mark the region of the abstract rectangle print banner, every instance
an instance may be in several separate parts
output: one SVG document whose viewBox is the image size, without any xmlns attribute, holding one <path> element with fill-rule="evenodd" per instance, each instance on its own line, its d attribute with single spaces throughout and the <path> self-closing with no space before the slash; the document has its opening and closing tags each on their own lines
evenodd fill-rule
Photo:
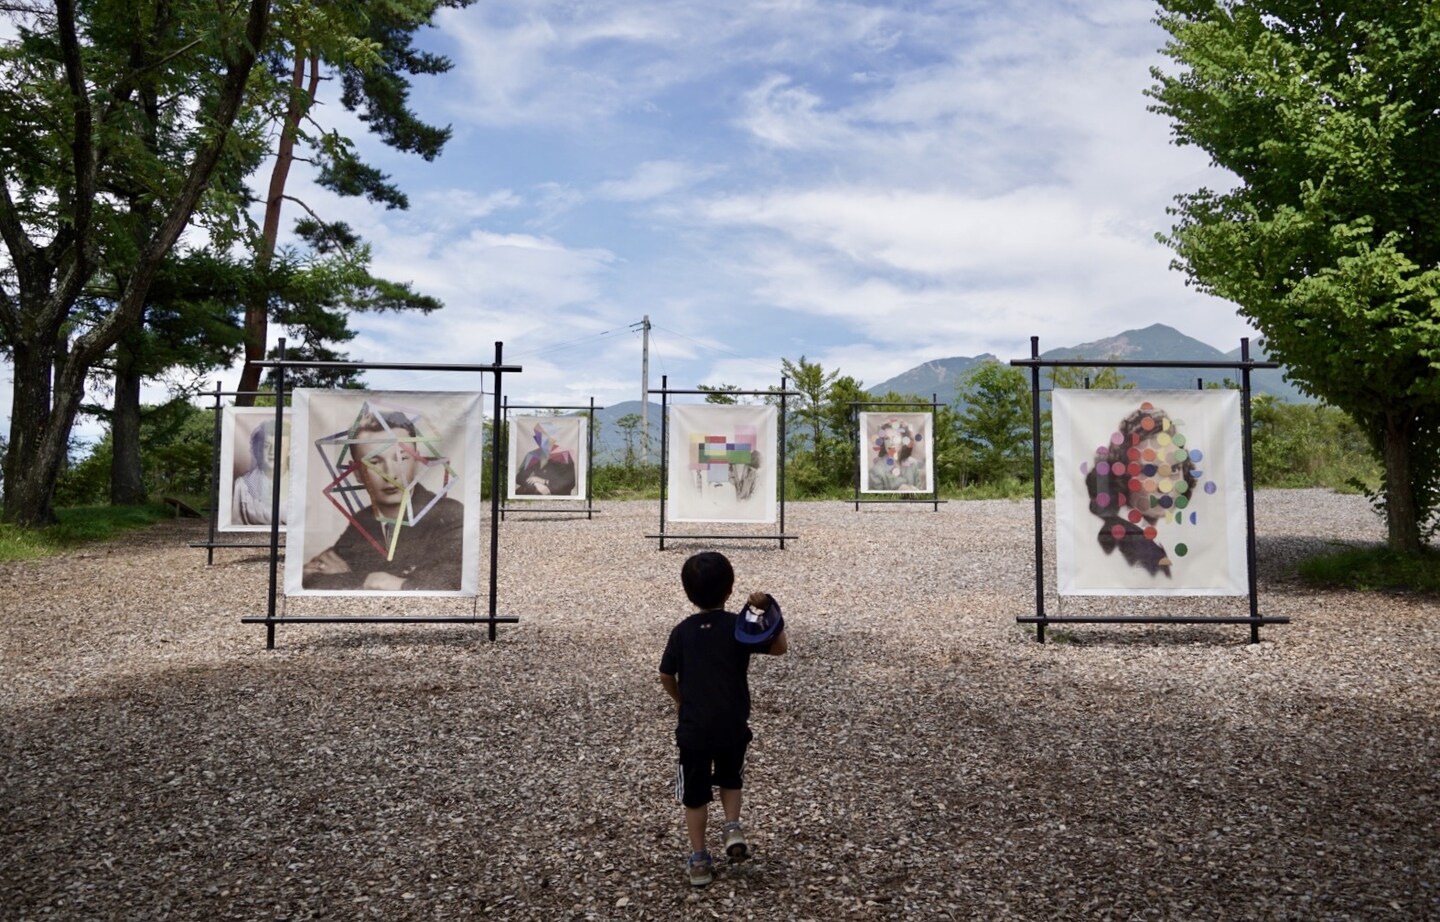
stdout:
<svg viewBox="0 0 1440 922">
<path fill-rule="evenodd" d="M 668 454 L 668 519 L 678 522 L 776 522 L 777 469 L 777 410 L 774 406 L 704 405 L 672 405 L 669 409 Z"/>
<path fill-rule="evenodd" d="M 1087 391 L 1058 389 L 1052 393 L 1058 592 L 1063 595 L 1248 595 L 1245 547 L 1245 487 L 1242 464 L 1240 394 L 1231 390 L 1117 390 Z"/>
<path fill-rule="evenodd" d="M 509 499 L 585 500 L 587 496 L 586 471 L 588 466 L 587 449 L 588 418 L 583 416 L 515 416 L 510 419 L 509 436 L 510 472 L 508 494 Z"/>
<path fill-rule="evenodd" d="M 293 393 L 294 441 L 292 516 L 287 542 L 285 589 L 287 595 L 386 595 L 475 596 L 478 578 L 482 419 L 479 393 L 331 391 L 298 389 Z"/>
<path fill-rule="evenodd" d="M 859 416 L 861 493 L 932 492 L 934 480 L 931 438 L 933 419 L 931 413 L 894 413 L 860 412 Z"/>
<path fill-rule="evenodd" d="M 284 411 L 282 440 L 276 443 L 275 408 L 226 406 L 223 410 L 221 425 L 220 459 L 216 529 L 222 532 L 267 532 L 271 530 L 273 490 L 277 471 L 280 485 L 279 523 L 283 532 L 287 521 L 290 460 L 289 447 L 292 443 L 290 410 Z"/>
</svg>

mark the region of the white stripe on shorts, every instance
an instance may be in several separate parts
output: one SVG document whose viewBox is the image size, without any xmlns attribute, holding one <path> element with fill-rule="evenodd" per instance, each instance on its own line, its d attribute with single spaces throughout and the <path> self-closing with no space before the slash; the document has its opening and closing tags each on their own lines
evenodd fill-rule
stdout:
<svg viewBox="0 0 1440 922">
<path fill-rule="evenodd" d="M 676 775 L 676 791 L 675 789 L 676 800 L 683 803 L 684 785 L 684 779 L 683 764 L 677 762 Z"/>
</svg>

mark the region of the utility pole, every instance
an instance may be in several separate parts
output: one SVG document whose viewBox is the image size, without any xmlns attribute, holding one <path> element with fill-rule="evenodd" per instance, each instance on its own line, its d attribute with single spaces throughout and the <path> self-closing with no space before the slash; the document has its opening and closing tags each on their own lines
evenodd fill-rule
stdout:
<svg viewBox="0 0 1440 922">
<path fill-rule="evenodd" d="M 632 325 L 632 329 L 639 325 L 642 332 L 642 373 L 641 406 L 640 414 L 641 420 L 641 451 L 642 463 L 648 464 L 650 447 L 648 425 L 648 365 L 650 321 L 647 313 L 639 324 Z"/>
</svg>

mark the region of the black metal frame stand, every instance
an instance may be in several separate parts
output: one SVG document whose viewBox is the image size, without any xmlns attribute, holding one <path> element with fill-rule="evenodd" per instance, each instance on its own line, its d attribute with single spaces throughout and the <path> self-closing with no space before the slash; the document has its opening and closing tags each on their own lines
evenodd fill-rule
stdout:
<svg viewBox="0 0 1440 922">
<path fill-rule="evenodd" d="M 209 518 L 208 537 L 206 541 L 189 543 L 190 548 L 207 548 L 207 566 L 213 565 L 215 548 L 259 549 L 271 547 L 271 543 L 220 542 L 216 540 L 219 503 L 220 464 L 222 460 L 220 456 L 224 405 L 221 398 L 228 396 L 273 396 L 267 391 L 223 391 L 217 381 L 213 393 L 214 433 L 212 459 L 211 508 Z M 271 527 L 279 527 L 273 521 Z M 278 477 L 273 479 L 278 485 Z"/>
<path fill-rule="evenodd" d="M 1040 357 L 1038 336 L 1031 336 L 1031 357 L 1010 361 L 1011 366 L 1030 368 L 1032 396 L 1032 436 L 1035 542 L 1036 614 L 1017 616 L 1016 622 L 1037 625 L 1037 641 L 1044 644 L 1046 626 L 1053 623 L 1175 623 L 1244 624 L 1250 625 L 1250 644 L 1260 643 L 1259 628 L 1261 624 L 1289 624 L 1289 617 L 1259 615 L 1256 567 L 1251 419 L 1251 370 L 1279 368 L 1278 363 L 1255 361 L 1250 358 L 1248 338 L 1241 338 L 1241 356 L 1238 361 L 1224 362 L 1201 361 L 1047 360 Z M 1242 423 L 1242 452 L 1246 515 L 1246 555 L 1249 616 L 1156 615 L 1152 616 L 1093 615 L 1073 616 L 1048 616 L 1045 610 L 1044 577 L 1044 543 L 1042 505 L 1042 470 L 1040 369 L 1045 367 L 1215 368 L 1239 370 L 1240 376 Z"/>
<path fill-rule="evenodd" d="M 932 505 L 932 511 L 938 511 L 939 504 L 947 501 L 939 499 L 938 484 L 933 476 L 928 500 L 925 492 L 914 492 L 887 499 L 870 498 L 862 499 L 862 486 L 866 467 L 857 457 L 857 465 L 854 483 L 854 510 L 858 512 L 862 504 L 905 504 Z M 940 408 L 946 406 L 938 401 L 938 394 L 932 394 L 932 401 L 895 402 L 850 401 L 851 446 L 856 446 L 860 440 L 859 417 L 862 407 L 871 408 L 930 407 L 932 414 L 932 424 Z M 934 444 L 934 432 L 932 427 L 932 445 Z M 935 458 L 932 451 L 932 465 Z"/>
<path fill-rule="evenodd" d="M 497 450 L 503 446 L 508 460 L 509 454 L 509 415 L 511 410 L 547 410 L 551 411 L 584 410 L 588 412 L 586 464 L 586 492 L 583 509 L 586 519 L 593 519 L 594 508 L 592 479 L 595 431 L 595 411 L 604 407 L 596 407 L 592 396 L 587 406 L 553 406 L 508 404 L 508 397 L 503 403 L 503 414 L 504 436 L 497 430 L 493 440 Z M 506 499 L 501 499 L 500 514 L 502 522 L 507 513 L 567 513 L 579 515 L 581 508 L 578 503 L 549 507 L 542 506 L 544 499 L 516 501 L 508 498 L 509 484 L 507 479 L 505 493 Z"/>
<path fill-rule="evenodd" d="M 661 463 L 660 478 L 661 492 L 659 508 L 659 532 L 644 537 L 658 540 L 658 550 L 664 550 L 666 538 L 692 540 L 777 540 L 779 549 L 784 550 L 786 540 L 798 540 L 799 536 L 785 534 L 787 402 L 788 397 L 800 396 L 800 392 L 788 390 L 788 377 L 782 376 L 780 390 L 726 391 L 732 396 L 779 397 L 779 422 L 777 436 L 778 518 L 777 533 L 772 535 L 747 535 L 743 534 L 709 535 L 666 533 L 666 510 L 668 483 L 669 457 L 668 433 L 669 427 L 668 412 L 670 395 L 705 395 L 713 392 L 696 389 L 690 390 L 674 390 L 668 389 L 668 376 L 662 376 L 661 390 L 647 392 L 643 398 L 648 400 L 649 394 L 657 393 L 661 394 Z"/>
<path fill-rule="evenodd" d="M 241 622 L 266 624 L 266 649 L 275 649 L 275 627 L 280 624 L 327 623 L 486 623 L 491 642 L 497 638 L 497 623 L 518 623 L 518 616 L 497 616 L 498 572 L 500 459 L 498 451 L 491 450 L 491 511 L 488 615 L 452 616 L 422 615 L 388 616 L 306 615 L 276 615 L 276 604 L 278 585 L 280 479 L 274 478 L 272 488 L 272 523 L 270 539 L 269 582 L 266 615 L 242 617 Z M 276 429 L 277 443 L 283 435 L 283 412 L 285 400 L 285 372 L 287 368 L 314 368 L 340 370 L 391 370 L 493 373 L 495 377 L 494 400 L 494 418 L 499 420 L 502 407 L 502 374 L 522 372 L 522 366 L 501 365 L 503 343 L 495 342 L 495 363 L 488 365 L 450 365 L 415 363 L 378 363 L 311 361 L 289 361 L 285 359 L 285 339 L 280 339 L 278 352 L 279 358 L 255 363 L 260 366 L 275 369 Z"/>
</svg>

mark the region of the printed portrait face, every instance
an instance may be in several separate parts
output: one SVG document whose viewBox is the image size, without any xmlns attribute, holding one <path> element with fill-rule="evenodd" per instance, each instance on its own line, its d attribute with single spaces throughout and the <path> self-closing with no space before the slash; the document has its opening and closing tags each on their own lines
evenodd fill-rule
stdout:
<svg viewBox="0 0 1440 922">
<path fill-rule="evenodd" d="M 933 420 L 933 413 L 896 413 L 862 412 L 859 416 L 861 463 L 860 473 L 861 491 L 867 493 L 928 492 L 933 490 L 933 453 L 929 449 L 928 439 Z"/>
<path fill-rule="evenodd" d="M 1238 393 L 1223 391 L 1078 391 L 1061 389 L 1052 394 L 1055 460 L 1058 581 L 1061 594 L 1164 594 L 1223 595 L 1244 593 L 1243 472 L 1239 470 Z"/>
<path fill-rule="evenodd" d="M 478 499 L 481 420 L 478 393 L 327 391 L 300 388 L 294 392 L 296 444 L 305 446 L 293 476 L 298 518 L 292 525 L 286 558 L 286 593 L 331 595 L 382 594 L 474 595 L 479 554 Z"/>
</svg>

